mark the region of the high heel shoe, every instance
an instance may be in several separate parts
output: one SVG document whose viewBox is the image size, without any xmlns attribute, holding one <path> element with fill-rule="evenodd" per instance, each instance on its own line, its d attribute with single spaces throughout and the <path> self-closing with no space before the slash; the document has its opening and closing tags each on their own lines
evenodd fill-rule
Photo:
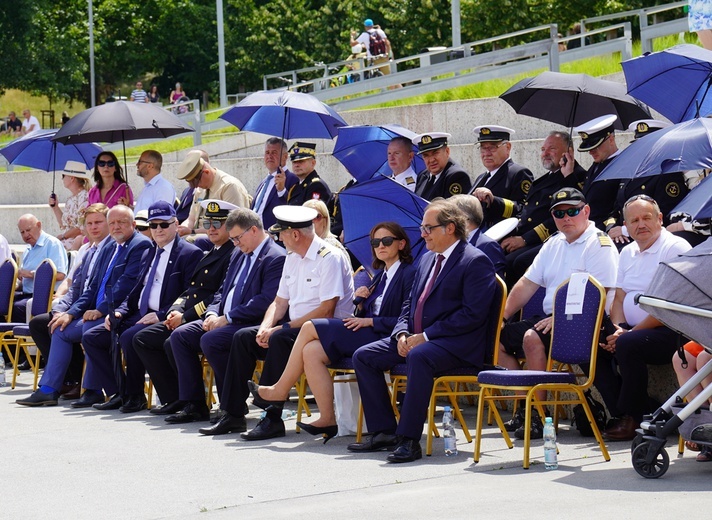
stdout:
<svg viewBox="0 0 712 520">
<path fill-rule="evenodd" d="M 338 431 L 338 425 L 333 425 L 321 427 L 303 423 L 298 421 L 296 424 L 299 428 L 312 435 L 317 435 L 322 434 L 324 438 L 324 444 L 326 444 L 329 440 L 337 435 Z"/>
<path fill-rule="evenodd" d="M 253 404 L 258 407 L 266 410 L 270 406 L 283 406 L 284 401 L 273 401 L 267 400 L 263 398 L 259 395 L 259 385 L 255 384 L 253 380 L 248 380 L 247 384 L 250 391 L 253 397 Z"/>
</svg>

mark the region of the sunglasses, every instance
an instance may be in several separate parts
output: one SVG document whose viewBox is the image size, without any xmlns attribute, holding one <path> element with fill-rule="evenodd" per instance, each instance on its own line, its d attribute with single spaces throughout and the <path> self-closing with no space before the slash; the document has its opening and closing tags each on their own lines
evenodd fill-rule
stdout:
<svg viewBox="0 0 712 520">
<path fill-rule="evenodd" d="M 136 225 L 136 229 L 139 231 L 145 231 L 149 229 L 149 225 Z"/>
<path fill-rule="evenodd" d="M 378 248 L 381 243 L 385 246 L 388 247 L 392 245 L 396 239 L 395 237 L 389 236 L 385 236 L 387 237 L 379 238 L 375 238 L 370 240 L 370 243 L 373 248 Z"/>
<path fill-rule="evenodd" d="M 98 160 L 97 163 L 98 167 L 114 167 L 115 165 L 115 161 L 111 160 Z"/>
<path fill-rule="evenodd" d="M 166 222 L 159 222 L 161 223 L 153 222 L 149 223 L 148 226 L 152 229 L 156 229 L 159 227 L 162 229 L 166 229 L 170 227 L 174 222 L 175 224 L 175 219 L 174 221 Z"/>
<path fill-rule="evenodd" d="M 569 208 L 565 210 L 558 209 L 552 210 L 552 215 L 557 219 L 563 219 L 567 215 L 570 217 L 575 217 L 580 213 L 584 206 Z"/>
<path fill-rule="evenodd" d="M 209 230 L 211 226 L 216 229 L 220 229 L 223 225 L 223 221 L 215 220 L 203 220 L 202 225 L 202 226 L 205 230 Z"/>
</svg>

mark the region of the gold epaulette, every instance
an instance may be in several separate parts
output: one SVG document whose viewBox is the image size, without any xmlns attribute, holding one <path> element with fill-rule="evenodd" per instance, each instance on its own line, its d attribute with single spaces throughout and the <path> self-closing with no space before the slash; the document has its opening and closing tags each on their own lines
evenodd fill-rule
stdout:
<svg viewBox="0 0 712 520">
<path fill-rule="evenodd" d="M 599 244 L 603 247 L 611 247 L 613 244 L 611 239 L 607 233 L 600 231 L 598 231 L 597 234 L 599 242 Z"/>
<path fill-rule="evenodd" d="M 540 224 L 534 228 L 534 230 L 538 236 L 542 243 L 543 243 L 550 237 L 550 233 L 548 229 L 544 224 Z"/>
<path fill-rule="evenodd" d="M 317 255 L 318 254 L 320 256 L 325 257 L 331 253 L 331 251 L 328 247 L 324 246 L 322 246 L 318 251 Z"/>
</svg>

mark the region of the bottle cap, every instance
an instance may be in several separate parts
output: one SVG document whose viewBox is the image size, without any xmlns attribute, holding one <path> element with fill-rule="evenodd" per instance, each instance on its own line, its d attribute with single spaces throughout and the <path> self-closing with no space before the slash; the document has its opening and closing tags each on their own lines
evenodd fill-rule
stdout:
<svg viewBox="0 0 712 520">
<path fill-rule="evenodd" d="M 546 417 L 545 419 L 545 423 L 552 423 L 552 418 L 550 417 Z"/>
<path fill-rule="evenodd" d="M 444 408 L 444 412 L 449 412 L 451 411 L 451 407 L 449 406 L 445 406 Z"/>
</svg>

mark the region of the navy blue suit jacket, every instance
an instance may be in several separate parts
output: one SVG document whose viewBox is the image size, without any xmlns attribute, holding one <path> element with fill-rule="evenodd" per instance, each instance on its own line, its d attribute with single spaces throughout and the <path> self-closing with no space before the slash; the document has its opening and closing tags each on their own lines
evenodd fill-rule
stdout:
<svg viewBox="0 0 712 520">
<path fill-rule="evenodd" d="M 106 298 L 100 306 L 96 307 L 96 300 L 100 284 L 112 258 L 117 245 L 113 240 L 107 242 L 98 254 L 97 262 L 88 287 L 67 312 L 76 318 L 80 318 L 86 311 L 96 308 L 104 315 L 108 314 L 110 302 L 116 305 L 123 301 L 139 280 L 141 258 L 146 250 L 150 249 L 152 242 L 146 237 L 135 231 L 133 235 L 125 242 L 122 251 L 113 268 L 106 285 Z"/>
<path fill-rule="evenodd" d="M 389 282 L 387 290 L 382 300 L 378 316 L 371 316 L 367 311 L 365 315 L 373 318 L 373 330 L 382 337 L 389 336 L 397 323 L 403 306 L 403 302 L 408 299 L 414 280 L 416 269 L 414 265 L 401 263 L 393 279 Z M 376 287 L 380 281 L 383 271 L 380 271 L 374 278 L 371 286 Z M 368 297 L 363 304 L 363 308 L 368 309 L 375 298 Z"/>
<path fill-rule="evenodd" d="M 236 247 L 223 284 L 205 313 L 213 312 L 219 315 L 227 314 L 232 322 L 251 325 L 257 325 L 261 322 L 268 307 L 274 301 L 279 285 L 286 256 L 286 251 L 269 238 L 263 247 L 253 265 L 245 282 L 244 289 L 238 303 L 226 312 L 222 302 L 226 300 L 245 255 Z"/>
<path fill-rule="evenodd" d="M 277 222 L 272 211 L 276 206 L 287 204 L 287 195 L 291 186 L 298 183 L 299 181 L 298 177 L 293 173 L 284 167 L 285 177 L 285 193 L 282 197 L 278 196 L 277 191 L 275 187 L 271 190 L 267 197 L 267 201 L 262 216 L 264 230 L 266 230 Z M 251 205 L 251 209 L 255 210 L 254 206 L 257 201 L 257 196 L 262 188 L 263 184 L 268 180 L 264 178 L 257 188 Z"/>
<path fill-rule="evenodd" d="M 496 272 L 500 277 L 504 277 L 504 275 L 506 264 L 505 255 L 499 243 L 487 236 L 478 228 L 469 243 L 483 252 L 492 262 Z"/>
<path fill-rule="evenodd" d="M 175 301 L 189 285 L 196 266 L 203 256 L 203 251 L 194 245 L 187 242 L 176 235 L 163 278 L 160 297 L 160 308 L 156 310 L 159 320 L 164 321 L 169 310 Z M 155 246 L 144 252 L 141 262 L 140 273 L 136 283 L 129 294 L 116 309 L 123 317 L 139 311 L 140 295 L 144 287 L 143 282 L 149 272 L 157 247 Z"/>
<path fill-rule="evenodd" d="M 476 367 L 483 367 L 487 347 L 487 320 L 495 291 L 495 276 L 493 264 L 486 255 L 466 242 L 462 241 L 457 244 L 450 257 L 444 265 L 424 305 L 422 323 L 429 342 L 443 348 L 464 361 Z M 413 332 L 415 308 L 437 257 L 434 252 L 428 252 L 420 259 L 409 299 L 404 302 L 401 315 L 391 337 L 394 341 L 400 332 Z"/>
</svg>

